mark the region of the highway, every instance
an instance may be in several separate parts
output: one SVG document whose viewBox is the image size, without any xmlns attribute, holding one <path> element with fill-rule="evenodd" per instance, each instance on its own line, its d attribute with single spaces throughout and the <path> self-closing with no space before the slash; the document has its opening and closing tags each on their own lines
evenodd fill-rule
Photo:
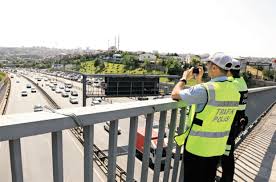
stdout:
<svg viewBox="0 0 276 182">
<path fill-rule="evenodd" d="M 22 156 L 23 170 L 24 181 L 33 182 L 53 182 L 52 167 L 52 160 L 51 133 L 37 136 L 22 138 L 21 141 Z M 26 89 L 26 84 L 29 83 L 25 78 L 16 76 L 11 79 L 11 91 L 6 114 L 12 114 L 29 112 L 33 112 L 33 105 L 38 104 L 50 106 L 44 96 L 40 93 L 38 88 L 36 93 L 31 93 L 30 89 Z M 83 147 L 70 131 L 63 131 L 63 155 L 64 177 L 64 181 L 72 182 L 83 181 Z M 6 141 L 0 143 L 0 181 L 7 182 L 12 181 L 11 177 L 8 142 Z M 106 181 L 106 178 L 96 164 L 94 164 L 94 181 Z M 29 96 L 23 97 L 21 95 L 21 90 L 27 90 Z M 44 112 L 50 112 L 45 110 Z"/>
<path fill-rule="evenodd" d="M 46 75 L 40 74 L 32 74 L 34 73 L 28 75 L 28 78 L 30 78 L 41 86 L 44 85 L 42 87 L 57 104 L 62 108 L 81 107 L 82 105 L 82 83 L 72 81 L 73 87 L 71 90 L 77 91 L 79 96 L 78 95 L 79 104 L 71 104 L 68 97 L 66 98 L 62 97 L 61 94 L 51 90 L 50 86 L 44 86 L 50 81 L 44 81 L 44 79 L 38 81 L 34 78 L 41 77 L 45 77 Z M 129 132 L 129 118 L 124 119 L 119 119 L 119 127 L 122 131 L 122 135 L 118 135 L 118 144 L 117 142 L 118 150 L 117 165 L 126 171 L 127 167 L 127 156 Z M 109 133 L 104 130 L 104 123 L 100 123 L 95 125 L 95 135 L 94 142 L 102 151 L 108 155 L 108 147 Z M 132 102 L 136 100 L 124 97 L 120 97 L 118 98 L 108 98 L 100 104 L 102 105 L 111 103 L 106 102 L 112 100 L 112 103 L 121 103 Z M 140 182 L 142 162 L 136 158 L 135 165 L 135 171 L 134 178 Z M 67 80 L 60 78 L 48 75 L 46 76 L 51 79 L 57 80 L 57 87 L 64 84 Z M 145 116 L 139 116 L 138 128 L 145 128 Z M 153 170 L 149 167 L 148 181 L 153 181 Z M 92 99 L 88 97 L 87 102 L 87 107 L 91 107 L 92 110 L 94 106 L 91 106 Z M 159 113 L 156 113 L 154 117 L 155 123 L 159 123 Z M 168 112 L 167 117 L 167 121 L 170 121 L 170 112 Z M 161 182 L 163 177 L 163 172 L 161 172 L 160 177 Z"/>
</svg>

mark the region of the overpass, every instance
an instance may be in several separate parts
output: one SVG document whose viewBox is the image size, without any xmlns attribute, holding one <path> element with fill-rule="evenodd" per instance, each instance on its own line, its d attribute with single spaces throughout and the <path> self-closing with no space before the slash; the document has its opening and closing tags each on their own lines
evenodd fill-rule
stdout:
<svg viewBox="0 0 276 182">
<path fill-rule="evenodd" d="M 176 102 L 169 99 L 162 99 L 158 100 L 153 100 L 136 102 L 108 104 L 104 105 L 94 106 L 92 111 L 91 107 L 79 108 L 71 108 L 58 110 L 39 113 L 30 113 L 1 116 L 0 133 L 0 141 L 9 141 L 10 158 L 10 165 L 1 161 L 1 166 L 5 168 L 5 173 L 0 171 L 1 177 L 9 173 L 9 166 L 12 172 L 11 177 L 7 181 L 11 181 L 11 178 L 15 181 L 26 181 L 35 180 L 26 178 L 31 173 L 36 173 L 31 171 L 26 172 L 23 147 L 27 138 L 37 138 L 36 142 L 31 145 L 33 149 L 42 147 L 48 143 L 48 153 L 52 154 L 52 163 L 48 160 L 43 160 L 46 154 L 35 157 L 36 153 L 32 154 L 34 158 L 26 163 L 36 160 L 40 161 L 48 167 L 47 173 L 40 172 L 38 176 L 42 179 L 47 179 L 46 181 L 77 181 L 92 181 L 94 176 L 94 181 L 104 180 L 113 181 L 119 177 L 116 174 L 116 164 L 120 163 L 118 153 L 118 145 L 122 139 L 117 136 L 118 123 L 128 123 L 129 128 L 124 128 L 124 130 L 129 130 L 123 138 L 127 138 L 127 153 L 126 166 L 122 167 L 126 170 L 126 181 L 138 180 L 143 181 L 157 181 L 161 180 L 168 181 L 176 181 L 181 172 L 180 148 L 176 147 L 176 154 L 174 159 L 171 158 L 173 137 L 175 129 L 178 125 L 180 133 L 181 127 L 185 121 L 185 112 L 182 111 L 180 116 L 178 115 L 180 108 L 186 108 L 182 103 Z M 157 158 L 156 164 L 153 170 L 148 167 L 150 150 L 148 146 L 144 149 L 146 153 L 143 158 L 141 165 L 141 169 L 138 175 L 136 169 L 137 161 L 135 157 L 135 134 L 137 128 L 143 120 L 143 115 L 146 115 L 145 125 L 147 133 L 146 139 L 148 143 L 153 121 L 154 120 L 159 120 L 159 132 Z M 275 87 L 269 87 L 249 90 L 249 102 L 247 112 L 250 122 L 249 130 L 260 121 L 260 117 L 267 108 L 273 104 L 276 99 Z M 100 129 L 98 126 L 106 121 L 111 121 L 111 126 L 110 133 L 108 137 L 107 159 L 107 177 L 102 179 L 98 175 L 106 176 L 98 168 L 93 161 L 92 154 L 94 150 L 92 145 L 97 142 L 98 136 L 103 136 L 102 132 L 96 133 Z M 78 157 L 72 164 L 68 163 L 74 155 L 74 153 L 69 155 L 66 159 L 66 152 L 73 150 L 78 147 L 67 142 L 63 139 L 69 139 L 67 129 L 79 127 L 79 123 L 84 127 L 84 146 L 83 150 L 84 160 Z M 170 122 L 169 143 L 164 171 L 160 171 L 161 165 L 161 150 L 166 122 Z M 79 166 L 83 162 L 83 166 L 75 169 L 83 168 L 82 174 L 73 180 L 66 177 L 68 173 L 68 165 L 74 165 Z M 41 144 L 41 134 L 49 135 L 47 141 Z M 244 132 L 241 137 L 245 136 L 250 132 Z M 72 117 L 71 113 L 75 113 L 76 117 Z M 10 95 L 18 95 L 18 93 L 14 93 Z M 44 98 L 41 94 L 38 98 Z M 9 108 L 6 113 L 10 113 Z M 145 176 L 153 176 L 147 178 Z M 49 173 L 52 169 L 52 174 Z M 9 157 L 7 154 L 5 158 Z"/>
</svg>

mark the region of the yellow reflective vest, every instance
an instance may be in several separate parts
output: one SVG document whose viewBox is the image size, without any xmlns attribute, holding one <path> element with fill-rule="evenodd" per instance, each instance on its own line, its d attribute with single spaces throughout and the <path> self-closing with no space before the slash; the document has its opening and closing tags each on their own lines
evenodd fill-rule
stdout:
<svg viewBox="0 0 276 182">
<path fill-rule="evenodd" d="M 235 119 L 239 120 L 242 115 L 243 117 L 246 107 L 248 94 L 248 90 L 247 85 L 243 77 L 236 78 L 232 77 L 228 77 L 228 80 L 233 82 L 233 83 L 236 87 L 240 94 L 240 98 L 238 112 L 235 114 L 239 116 L 235 116 Z M 229 156 L 231 149 L 231 145 L 226 144 L 226 150 L 224 154 L 225 155 Z M 234 141 L 235 137 L 236 136 L 231 136 L 234 138 L 232 138 Z M 231 134 L 235 135 L 237 134 L 233 133 Z M 231 126 L 234 127 L 236 126 Z"/>
<path fill-rule="evenodd" d="M 228 80 L 233 82 L 235 85 L 240 94 L 239 109 L 237 110 L 242 111 L 244 111 L 246 107 L 248 94 L 248 90 L 247 85 L 244 79 L 243 78 L 243 77 L 238 78 L 228 77 Z"/>
<path fill-rule="evenodd" d="M 208 100 L 204 108 L 201 112 L 196 113 L 196 105 L 192 105 L 191 110 L 189 114 L 189 120 L 187 121 L 188 129 L 182 134 L 174 137 L 176 142 L 179 146 L 184 144 L 187 136 L 187 139 L 185 147 L 187 151 L 195 155 L 204 157 L 219 156 L 224 154 L 227 140 L 230 132 L 231 125 L 239 105 L 240 95 L 238 91 L 232 81 L 228 80 L 221 82 L 209 82 L 201 84 L 205 87 L 208 94 Z"/>
</svg>

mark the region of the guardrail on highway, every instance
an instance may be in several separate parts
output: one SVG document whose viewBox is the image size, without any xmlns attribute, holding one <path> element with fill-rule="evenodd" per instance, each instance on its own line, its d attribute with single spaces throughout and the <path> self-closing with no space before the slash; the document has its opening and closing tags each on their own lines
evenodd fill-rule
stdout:
<svg viewBox="0 0 276 182">
<path fill-rule="evenodd" d="M 185 165 L 180 162 L 180 154 L 181 148 L 177 147 L 173 163 L 172 159 L 173 136 L 175 132 L 176 125 L 176 120 L 180 120 L 178 127 L 178 133 L 182 133 L 185 120 L 185 109 L 180 110 L 181 112 L 180 118 L 176 118 L 179 108 L 185 108 L 184 102 L 177 102 L 170 99 L 156 99 L 158 100 L 140 101 L 138 105 L 137 102 L 123 103 L 94 106 L 93 110 L 88 107 L 68 109 L 62 109 L 55 111 L 55 113 L 42 112 L 38 113 L 29 113 L 24 115 L 19 114 L 12 117 L 6 116 L 1 116 L 0 131 L 0 141 L 4 141 L 9 140 L 10 148 L 10 154 L 12 177 L 14 181 L 23 181 L 21 150 L 20 138 L 30 136 L 48 133 L 52 133 L 52 139 L 53 171 L 54 181 L 63 181 L 63 173 L 62 130 L 79 127 L 79 123 L 83 126 L 84 158 L 84 182 L 93 181 L 93 158 L 91 154 L 93 152 L 94 124 L 110 121 L 109 143 L 107 173 L 108 177 L 108 181 L 116 181 L 116 166 L 118 130 L 118 120 L 125 118 L 130 118 L 127 170 L 126 177 L 126 181 L 130 181 L 134 179 L 135 159 L 136 134 L 138 122 L 138 116 L 142 115 L 146 115 L 145 140 L 145 145 L 142 166 L 141 181 L 146 181 L 148 174 L 150 147 L 150 143 L 154 114 L 158 112 L 160 115 L 158 137 L 156 157 L 154 172 L 153 181 L 158 181 L 160 177 L 160 172 L 166 120 L 167 111 L 172 110 L 170 117 L 170 124 L 166 159 L 165 164 L 163 181 L 169 180 L 174 182 L 179 178 L 183 177 L 183 170 L 179 170 L 179 165 Z M 251 113 L 257 110 L 265 110 L 267 105 L 270 105 L 275 102 L 276 94 L 276 87 L 268 87 L 270 88 L 252 89 L 249 90 L 249 100 L 248 105 L 255 105 L 247 108 L 247 113 L 250 113 L 249 117 L 251 122 L 255 115 Z M 262 100 L 266 101 L 264 106 L 259 106 L 258 103 L 262 104 Z M 71 117 L 73 112 L 76 117 Z M 261 97 L 270 98 L 268 100 Z M 24 117 L 24 122 L 21 121 Z M 171 164 L 174 167 L 171 169 Z M 257 114 L 263 112 L 259 111 Z"/>
<path fill-rule="evenodd" d="M 43 89 L 36 83 L 31 79 L 23 75 L 22 76 L 29 81 L 38 88 L 50 103 L 55 109 L 59 109 L 62 107 L 58 106 L 58 105 L 48 94 L 48 93 L 43 90 L 45 89 Z"/>
<path fill-rule="evenodd" d="M 5 77 L 5 80 L 3 80 L 3 84 L 0 90 L 0 92 L 4 92 L 2 99 L 0 101 L 0 111 L 1 115 L 4 115 L 6 111 L 8 103 L 8 101 L 10 93 L 11 85 L 11 81 L 9 77 Z M 2 89 L 4 88 L 5 90 Z"/>
</svg>

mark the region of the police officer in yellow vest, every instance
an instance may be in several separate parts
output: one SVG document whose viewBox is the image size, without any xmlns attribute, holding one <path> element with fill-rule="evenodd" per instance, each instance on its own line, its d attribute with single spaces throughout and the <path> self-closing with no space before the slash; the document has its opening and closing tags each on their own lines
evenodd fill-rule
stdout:
<svg viewBox="0 0 276 182">
<path fill-rule="evenodd" d="M 230 134 L 227 143 L 225 154 L 222 156 L 221 161 L 222 173 L 222 177 L 219 182 L 232 182 L 233 180 L 235 166 L 234 163 L 234 153 L 235 141 L 236 137 L 240 134 L 240 132 L 244 130 L 248 122 L 247 116 L 245 115 L 245 111 L 247 100 L 248 89 L 245 80 L 240 75 L 240 63 L 238 60 L 234 59 L 232 61 L 232 67 L 230 71 L 228 73 L 228 79 L 232 81 L 236 86 L 240 94 L 239 108 L 235 116 L 233 124 L 232 123 Z"/>
<path fill-rule="evenodd" d="M 173 89 L 172 94 L 172 99 L 182 100 L 191 106 L 187 123 L 186 130 L 182 135 L 175 136 L 175 140 L 178 145 L 184 145 L 185 149 L 183 158 L 184 162 L 184 181 L 193 182 L 213 182 L 215 178 L 218 161 L 225 151 L 227 141 L 232 123 L 237 110 L 240 98 L 240 95 L 232 81 L 227 79 L 227 71 L 232 67 L 232 58 L 222 53 L 217 53 L 210 59 L 209 59 L 207 64 L 208 74 L 212 79 L 209 82 L 196 85 L 188 89 L 183 89 L 187 81 L 193 77 L 193 68 L 190 69 L 184 72 L 182 77 Z M 196 77 L 197 82 L 200 82 L 203 74 L 203 70 L 200 66 L 199 74 Z"/>
</svg>

